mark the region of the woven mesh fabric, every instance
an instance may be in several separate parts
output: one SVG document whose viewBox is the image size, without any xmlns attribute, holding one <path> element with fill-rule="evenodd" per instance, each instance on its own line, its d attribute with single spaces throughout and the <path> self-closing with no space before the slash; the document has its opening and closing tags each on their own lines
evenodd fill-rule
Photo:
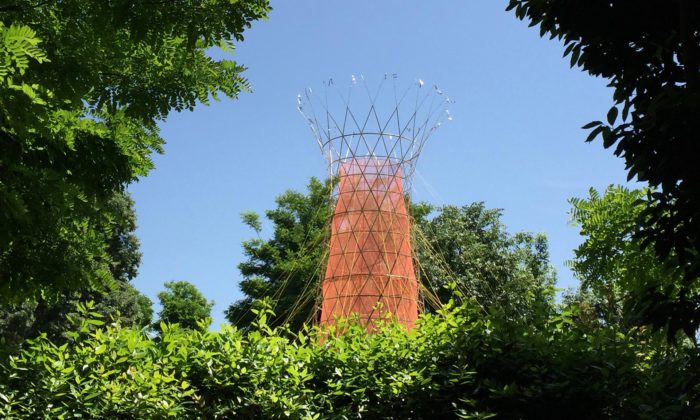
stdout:
<svg viewBox="0 0 700 420">
<path fill-rule="evenodd" d="M 418 315 L 418 286 L 413 264 L 410 236 L 410 226 L 402 184 L 401 167 L 398 162 L 389 158 L 363 157 L 350 159 L 340 164 L 338 194 L 332 222 L 329 259 L 322 285 L 322 296 L 321 325 L 333 325 L 338 317 L 346 318 L 355 315 L 359 316 L 360 322 L 371 331 L 377 319 L 385 317 L 387 312 L 408 329 L 413 327 Z"/>
</svg>

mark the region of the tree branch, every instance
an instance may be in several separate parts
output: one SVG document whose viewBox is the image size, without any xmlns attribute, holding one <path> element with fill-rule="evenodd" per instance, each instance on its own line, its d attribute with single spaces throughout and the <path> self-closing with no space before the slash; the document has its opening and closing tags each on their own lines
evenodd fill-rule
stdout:
<svg viewBox="0 0 700 420">
<path fill-rule="evenodd" d="M 698 63 L 698 57 L 696 53 L 695 36 L 694 28 L 691 28 L 691 15 L 693 9 L 689 0 L 680 0 L 680 37 L 682 45 L 684 59 L 683 63 L 687 86 L 691 89 L 697 88 L 700 81 L 700 67 Z"/>
</svg>

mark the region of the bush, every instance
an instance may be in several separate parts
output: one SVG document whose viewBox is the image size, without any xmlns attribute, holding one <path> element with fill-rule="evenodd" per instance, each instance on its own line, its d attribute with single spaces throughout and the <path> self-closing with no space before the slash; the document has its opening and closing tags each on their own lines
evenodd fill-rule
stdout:
<svg viewBox="0 0 700 420">
<path fill-rule="evenodd" d="M 205 332 L 164 325 L 157 341 L 142 331 L 103 323 L 87 315 L 68 343 L 59 347 L 43 336 L 28 342 L 20 353 L 4 361 L 0 371 L 0 415 L 9 418 L 41 417 L 156 418 L 209 418 L 224 417 L 267 418 L 438 418 L 485 418 L 496 415 L 502 418 L 603 418 L 700 417 L 697 375 L 700 359 L 696 351 L 675 350 L 645 343 L 607 327 L 584 330 L 575 323 L 576 311 L 559 313 L 543 325 L 535 326 L 511 321 L 497 313 L 485 315 L 475 306 L 465 305 L 422 316 L 417 328 L 407 333 L 391 322 L 372 335 L 350 321 L 341 335 L 313 329 L 294 334 L 287 329 L 267 327 L 270 310 L 259 311 L 257 321 L 248 332 L 227 326 L 218 332 Z"/>
</svg>

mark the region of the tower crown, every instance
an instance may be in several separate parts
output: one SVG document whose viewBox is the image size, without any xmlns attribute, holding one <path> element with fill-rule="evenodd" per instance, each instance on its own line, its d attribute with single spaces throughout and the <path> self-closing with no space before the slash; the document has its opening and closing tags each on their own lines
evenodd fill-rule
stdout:
<svg viewBox="0 0 700 420">
<path fill-rule="evenodd" d="M 361 75 L 342 80 L 331 78 L 323 82 L 321 93 L 309 88 L 297 96 L 297 108 L 307 122 L 328 164 L 330 176 L 339 176 L 342 164 L 361 158 L 367 161 L 374 158 L 378 168 L 388 165 L 400 171 L 405 191 L 410 194 L 410 185 L 416 162 L 425 143 L 431 135 L 444 121 L 453 119 L 447 107 L 453 102 L 437 85 L 428 85 L 421 79 L 404 82 L 395 74 L 386 74 L 373 86 Z"/>
</svg>

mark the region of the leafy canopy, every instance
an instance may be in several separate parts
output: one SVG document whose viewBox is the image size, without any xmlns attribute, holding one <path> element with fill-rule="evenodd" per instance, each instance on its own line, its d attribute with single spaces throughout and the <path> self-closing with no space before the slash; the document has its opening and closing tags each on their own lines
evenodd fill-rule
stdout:
<svg viewBox="0 0 700 420">
<path fill-rule="evenodd" d="M 548 242 L 545 235 L 522 232 L 511 235 L 501 221 L 502 211 L 498 209 L 488 209 L 482 201 L 459 207 L 450 205 L 439 207 L 432 217 L 418 217 L 415 221 L 416 238 L 414 245 L 422 282 L 437 292 L 440 301 L 444 303 L 453 298 L 451 287 L 452 282 L 465 295 L 474 297 L 485 310 L 502 310 L 509 315 L 529 319 L 544 315 L 553 307 L 553 289 L 556 282 L 556 275 L 549 262 Z"/>
<path fill-rule="evenodd" d="M 99 289 L 112 282 L 111 270 L 115 263 L 110 257 L 99 227 L 109 225 L 116 216 L 109 210 L 109 200 L 124 189 L 127 184 L 148 173 L 152 166 L 151 154 L 163 150 L 157 124 L 173 110 L 192 109 L 198 102 L 207 103 L 220 94 L 233 98 L 251 87 L 241 75 L 244 67 L 229 59 L 213 59 L 208 51 L 219 48 L 230 54 L 234 42 L 243 40 L 243 31 L 269 11 L 268 0 L 181 0 L 162 2 L 68 0 L 33 3 L 28 1 L 7 2 L 0 6 L 0 269 L 0 302 L 19 302 L 26 298 L 56 297 L 67 291 L 87 287 Z"/>
<path fill-rule="evenodd" d="M 257 233 L 259 237 L 242 242 L 244 254 L 247 258 L 238 267 L 243 277 L 238 286 L 246 297 L 232 304 L 226 311 L 226 318 L 235 325 L 248 325 L 256 318 L 252 310 L 256 304 L 266 299 L 273 301 L 279 315 L 270 321 L 271 325 L 279 325 L 287 321 L 295 331 L 312 317 L 316 303 L 316 292 L 318 288 L 318 280 L 325 270 L 322 266 L 326 256 L 326 248 L 329 232 L 329 219 L 332 213 L 330 204 L 331 190 L 333 185 L 331 181 L 322 182 L 312 177 L 308 185 L 306 194 L 290 190 L 276 198 L 277 209 L 266 211 L 266 216 L 272 223 L 274 231 L 272 237 L 267 240 L 260 237 L 261 225 L 258 214 L 247 212 L 242 214 L 243 221 Z"/>
<path fill-rule="evenodd" d="M 581 283 L 581 292 L 591 294 L 598 307 L 598 317 L 607 324 L 620 324 L 628 328 L 637 324 L 656 313 L 663 313 L 668 316 L 653 318 L 658 322 L 651 326 L 666 331 L 670 339 L 674 339 L 680 325 L 673 324 L 673 319 L 684 319 L 689 321 L 680 326 L 691 340 L 695 339 L 699 325 L 692 321 L 694 308 L 670 303 L 663 299 L 650 299 L 645 295 L 649 290 L 674 296 L 681 292 L 683 274 L 677 267 L 668 263 L 660 264 L 653 250 L 642 246 L 641 240 L 635 235 L 638 229 L 638 217 L 644 210 L 643 198 L 647 195 L 647 190 L 632 190 L 617 186 L 609 186 L 602 195 L 592 188 L 589 192 L 589 197 L 571 199 L 571 219 L 586 239 L 574 252 L 575 257 L 570 263 L 572 270 Z M 668 319 L 672 320 L 670 325 L 665 324 Z"/>
<path fill-rule="evenodd" d="M 182 328 L 193 329 L 206 329 L 211 321 L 211 310 L 214 304 L 214 301 L 208 301 L 194 285 L 185 281 L 172 281 L 164 283 L 166 290 L 159 293 L 158 298 L 162 307 L 161 311 L 158 314 L 160 318 L 155 324 L 157 328 L 163 323 L 172 324 L 179 324 Z"/>
<path fill-rule="evenodd" d="M 672 287 L 666 289 L 663 277 L 657 282 L 649 281 L 639 303 L 648 308 L 643 314 L 645 322 L 656 326 L 665 324 L 672 334 L 679 330 L 693 330 L 700 322 L 700 178 L 697 161 L 700 151 L 700 69 L 700 2 L 693 0 L 652 0 L 643 2 L 624 0 L 594 1 L 560 0 L 510 0 L 508 10 L 513 9 L 517 17 L 540 27 L 540 34 L 563 40 L 565 47 L 564 56 L 569 55 L 572 66 L 576 65 L 592 75 L 609 79 L 612 88 L 614 105 L 609 110 L 604 121 L 593 121 L 582 128 L 591 130 L 587 142 L 601 135 L 604 148 L 615 146 L 614 154 L 625 159 L 629 179 L 636 177 L 655 189 L 648 194 L 646 206 L 636 217 L 642 246 L 652 246 L 659 259 L 681 268 L 685 276 Z"/>
<path fill-rule="evenodd" d="M 111 262 L 109 269 L 111 277 L 116 283 L 106 290 L 96 291 L 87 286 L 66 294 L 59 299 L 39 298 L 27 299 L 18 305 L 0 304 L 0 348 L 11 350 L 22 344 L 27 338 L 34 338 L 42 334 L 58 343 L 65 341 L 72 326 L 67 317 L 79 317 L 75 309 L 78 303 L 88 301 L 94 302 L 94 311 L 110 322 L 117 321 L 123 326 L 150 327 L 153 313 L 151 300 L 128 283 L 136 276 L 141 257 L 138 240 L 135 235 L 136 219 L 133 200 L 126 194 L 117 194 L 108 201 L 109 212 L 115 216 L 110 225 L 99 228 L 102 234 L 101 241 L 107 245 L 106 252 Z"/>
</svg>

